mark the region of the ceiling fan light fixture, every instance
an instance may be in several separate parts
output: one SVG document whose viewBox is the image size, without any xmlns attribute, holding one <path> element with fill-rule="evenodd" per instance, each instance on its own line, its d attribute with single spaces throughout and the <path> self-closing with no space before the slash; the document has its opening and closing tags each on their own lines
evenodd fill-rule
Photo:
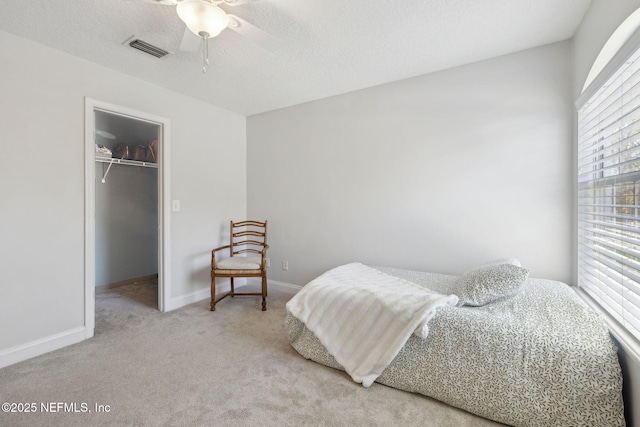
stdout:
<svg viewBox="0 0 640 427">
<path fill-rule="evenodd" d="M 227 27 L 229 23 L 229 19 L 226 13 L 220 8 L 207 0 L 184 0 L 177 4 L 177 13 L 179 17 L 192 32 L 197 35 L 204 38 L 216 37 L 223 29 Z"/>
</svg>

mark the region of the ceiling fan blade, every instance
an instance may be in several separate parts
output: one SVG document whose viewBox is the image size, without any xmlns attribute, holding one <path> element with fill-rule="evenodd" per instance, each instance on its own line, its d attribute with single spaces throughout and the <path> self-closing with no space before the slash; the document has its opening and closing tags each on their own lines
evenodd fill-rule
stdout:
<svg viewBox="0 0 640 427">
<path fill-rule="evenodd" d="M 150 4 L 163 5 L 174 6 L 181 0 L 127 0 L 130 1 L 136 1 Z"/>
<path fill-rule="evenodd" d="M 270 34 L 242 19 L 232 14 L 228 14 L 229 20 L 228 28 L 245 37 L 265 49 L 272 52 L 277 50 L 281 47 L 282 43 L 280 40 Z"/>
<path fill-rule="evenodd" d="M 261 0 L 223 0 L 223 4 L 231 6 L 235 6 L 242 5 L 255 2 Z"/>
<path fill-rule="evenodd" d="M 202 39 L 198 36 L 185 27 L 185 28 L 179 49 L 180 51 L 193 52 L 198 52 Z"/>
</svg>

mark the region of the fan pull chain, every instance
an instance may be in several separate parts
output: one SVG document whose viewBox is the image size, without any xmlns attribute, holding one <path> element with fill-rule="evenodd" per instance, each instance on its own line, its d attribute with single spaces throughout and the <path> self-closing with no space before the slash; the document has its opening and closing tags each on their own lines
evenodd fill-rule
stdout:
<svg viewBox="0 0 640 427">
<path fill-rule="evenodd" d="M 203 65 L 202 69 L 203 73 L 206 73 L 206 69 L 209 64 L 208 51 L 208 40 L 210 36 L 209 33 L 205 32 L 206 31 L 202 31 L 197 34 L 203 39 L 204 50 L 203 48 Z"/>
<path fill-rule="evenodd" d="M 202 69 L 203 73 L 206 73 L 207 66 L 209 65 L 208 48 L 208 37 L 204 36 L 203 37 L 204 42 L 203 61 L 203 67 Z"/>
</svg>

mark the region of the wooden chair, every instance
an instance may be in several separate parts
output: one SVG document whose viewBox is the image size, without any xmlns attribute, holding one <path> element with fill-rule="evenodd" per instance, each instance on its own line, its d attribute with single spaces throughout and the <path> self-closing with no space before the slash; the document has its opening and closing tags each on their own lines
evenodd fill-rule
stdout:
<svg viewBox="0 0 640 427">
<path fill-rule="evenodd" d="M 267 221 L 262 222 L 251 220 L 236 222 L 230 221 L 230 244 L 212 250 L 211 273 L 211 297 L 210 310 L 214 311 L 217 303 L 228 296 L 262 296 L 262 311 L 266 310 L 267 283 L 266 270 L 267 232 Z M 262 288 L 260 293 L 236 293 L 234 287 L 234 278 L 262 277 Z M 230 278 L 230 292 L 216 299 L 216 290 L 215 279 L 221 277 Z M 217 252 L 229 249 L 229 256 L 219 262 L 215 261 Z M 238 256 L 248 254 L 257 254 L 253 256 Z"/>
</svg>

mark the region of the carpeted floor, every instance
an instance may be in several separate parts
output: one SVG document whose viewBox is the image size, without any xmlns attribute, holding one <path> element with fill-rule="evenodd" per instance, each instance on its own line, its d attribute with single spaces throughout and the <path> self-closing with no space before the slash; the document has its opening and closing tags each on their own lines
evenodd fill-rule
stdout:
<svg viewBox="0 0 640 427">
<path fill-rule="evenodd" d="M 344 373 L 304 359 L 289 346 L 284 326 L 285 303 L 291 296 L 270 290 L 267 312 L 261 312 L 259 297 L 237 297 L 224 299 L 213 313 L 208 310 L 208 301 L 202 301 L 169 313 L 161 313 L 156 310 L 157 286 L 154 282 L 113 288 L 96 296 L 96 329 L 94 338 L 0 370 L 0 403 L 35 404 L 35 413 L 0 413 L 0 426 L 251 426 L 432 426 L 437 427 L 494 426 L 500 425 L 422 396 L 393 389 L 376 383 L 367 389 L 355 383 Z"/>
</svg>

